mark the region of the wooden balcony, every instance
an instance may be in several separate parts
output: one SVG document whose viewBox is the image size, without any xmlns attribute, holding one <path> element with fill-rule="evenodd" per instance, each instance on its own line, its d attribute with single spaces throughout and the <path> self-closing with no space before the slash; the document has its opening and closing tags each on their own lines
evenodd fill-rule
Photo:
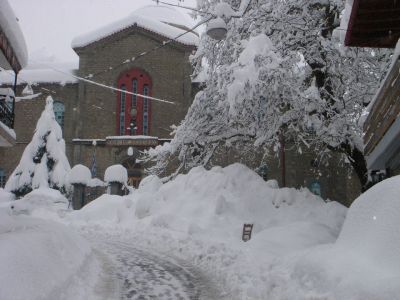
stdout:
<svg viewBox="0 0 400 300">
<path fill-rule="evenodd" d="M 382 139 L 400 115 L 400 57 L 398 57 L 382 85 L 377 95 L 368 117 L 364 125 L 364 134 L 365 132 L 364 141 L 365 147 L 364 152 L 366 156 L 370 155 L 378 145 Z"/>
<path fill-rule="evenodd" d="M 345 43 L 346 46 L 359 47 L 370 47 L 393 48 L 400 37 L 400 1 L 388 0 L 354 0 L 350 17 L 348 30 L 346 34 Z"/>
<path fill-rule="evenodd" d="M 0 89 L 0 121 L 5 125 L 11 129 L 15 128 L 14 127 L 14 114 L 13 107 L 15 103 L 14 98 L 14 94 L 12 93 L 8 93 L 7 89 Z"/>
</svg>

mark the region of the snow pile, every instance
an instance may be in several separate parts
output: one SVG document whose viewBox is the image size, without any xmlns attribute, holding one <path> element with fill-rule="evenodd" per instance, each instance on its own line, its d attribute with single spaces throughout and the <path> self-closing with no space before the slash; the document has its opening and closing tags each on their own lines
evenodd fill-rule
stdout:
<svg viewBox="0 0 400 300">
<path fill-rule="evenodd" d="M 352 299 L 356 300 L 371 299 L 389 300 L 397 299 L 400 292 L 400 230 L 400 203 L 398 199 L 400 180 L 400 175 L 386 180 L 376 185 L 355 200 L 349 210 L 342 230 L 335 244 L 316 247 L 308 251 L 295 254 L 272 267 L 270 274 L 266 279 L 275 288 L 269 292 L 268 299 L 297 299 L 301 295 L 300 299 Z"/>
<path fill-rule="evenodd" d="M 59 223 L 41 220 L 26 216 L 10 216 L 2 209 L 0 213 L 0 263 L 1 267 L 0 278 L 0 299 L 12 299 L 16 300 L 29 299 L 84 299 L 85 290 L 92 291 L 99 271 L 97 263 L 92 256 L 92 252 L 87 242 L 72 230 Z"/>
<path fill-rule="evenodd" d="M 70 171 L 68 175 L 68 180 L 70 184 L 79 184 L 88 185 L 91 179 L 91 171 L 86 166 L 79 164 L 73 167 Z"/>
<path fill-rule="evenodd" d="M 2 188 L 0 188 L 0 203 L 9 202 L 15 200 L 15 195 L 11 193 L 6 191 Z"/>
<path fill-rule="evenodd" d="M 165 184 L 156 176 L 149 176 L 142 181 L 139 188 L 131 196 L 123 197 L 104 195 L 83 208 L 74 218 L 94 223 L 103 224 L 105 218 L 123 226 L 131 227 L 139 224 L 195 236 L 199 238 L 204 237 L 236 243 L 241 243 L 241 231 L 244 223 L 254 223 L 254 248 L 263 248 L 266 243 L 273 242 L 277 247 L 272 252 L 286 251 L 288 252 L 309 247 L 316 244 L 333 242 L 338 234 L 344 218 L 345 208 L 335 202 L 326 204 L 322 199 L 314 195 L 306 189 L 299 190 L 287 188 L 277 189 L 274 182 L 267 183 L 253 171 L 240 164 L 235 164 L 225 168 L 215 167 L 209 171 L 201 167 L 194 168 L 186 175 L 180 175 L 172 181 Z M 116 165 L 109 168 L 106 172 L 105 181 L 125 180 L 124 167 Z M 102 218 L 105 213 L 108 217 Z M 300 235 L 301 230 L 306 232 Z"/>
<path fill-rule="evenodd" d="M 21 199 L 9 203 L 9 207 L 14 215 L 24 214 L 36 216 L 42 214 L 44 210 L 45 215 L 48 211 L 55 212 L 61 214 L 65 213 L 68 208 L 69 201 L 57 190 L 46 188 L 40 188 L 34 190 Z"/>
<path fill-rule="evenodd" d="M 108 167 L 107 169 L 106 169 L 104 177 L 104 181 L 108 183 L 115 182 L 126 183 L 128 179 L 128 176 L 126 168 L 119 164 Z"/>
<path fill-rule="evenodd" d="M 77 48 L 84 47 L 92 43 L 100 40 L 108 36 L 119 32 L 133 26 L 137 26 L 155 33 L 164 36 L 168 39 L 175 39 L 179 42 L 186 45 L 194 46 L 198 46 L 198 36 L 194 33 L 190 32 L 179 37 L 178 36 L 187 31 L 167 24 L 165 20 L 169 21 L 174 20 L 173 24 L 185 19 L 182 15 L 176 20 L 171 14 L 165 13 L 163 18 L 160 19 L 160 14 L 159 9 L 152 18 L 148 13 L 150 9 L 145 7 L 146 15 L 142 14 L 140 9 L 127 17 L 116 22 L 114 22 L 101 28 L 73 39 L 72 44 L 72 48 Z M 167 8 L 162 12 L 174 11 L 174 15 L 181 15 L 171 8 Z M 176 24 L 182 26 L 186 26 L 184 22 L 183 24 Z"/>
<path fill-rule="evenodd" d="M 255 232 L 254 239 L 259 235 L 265 234 L 272 227 L 276 227 L 293 223 L 324 224 L 326 228 L 326 242 L 333 241 L 340 228 L 341 221 L 334 216 L 342 209 L 337 203 L 326 205 L 322 199 L 310 193 L 307 189 L 299 190 L 286 188 L 282 189 L 272 189 L 255 173 L 243 165 L 235 164 L 224 168 L 214 167 L 210 172 L 201 167 L 194 168 L 186 175 L 180 175 L 174 180 L 163 185 L 154 177 L 144 181 L 135 196 L 136 201 L 135 214 L 139 219 L 151 216 L 151 223 L 155 226 L 162 227 L 190 234 L 207 235 L 216 238 L 230 239 L 234 241 L 240 240 L 243 223 L 253 223 Z M 311 236 L 305 238 L 312 244 L 313 237 Z"/>
<path fill-rule="evenodd" d="M 400 175 L 386 180 L 376 185 L 358 198 L 349 209 L 348 214 L 341 233 L 337 242 L 338 246 L 345 247 L 373 262 L 375 266 L 383 270 L 391 270 L 400 277 L 400 202 L 398 197 L 399 193 L 400 179 Z"/>
<path fill-rule="evenodd" d="M 7 39 L 10 43 L 12 48 L 15 52 L 17 58 L 22 68 L 27 65 L 28 57 L 28 53 L 26 44 L 20 27 L 17 19 L 14 13 L 7 0 L 2 0 L 4 1 L 0 1 L 0 29 L 5 35 Z"/>
</svg>

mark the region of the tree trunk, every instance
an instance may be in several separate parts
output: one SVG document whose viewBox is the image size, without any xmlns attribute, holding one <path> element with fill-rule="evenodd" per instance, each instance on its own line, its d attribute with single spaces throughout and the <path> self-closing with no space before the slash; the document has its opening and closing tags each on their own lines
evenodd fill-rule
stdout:
<svg viewBox="0 0 400 300">
<path fill-rule="evenodd" d="M 340 148 L 341 151 L 345 153 L 349 160 L 353 168 L 357 175 L 361 185 L 361 192 L 365 192 L 367 190 L 372 186 L 372 181 L 371 183 L 368 179 L 368 171 L 366 161 L 363 152 L 356 148 L 352 147 L 348 144 L 347 143 L 343 143 Z"/>
</svg>

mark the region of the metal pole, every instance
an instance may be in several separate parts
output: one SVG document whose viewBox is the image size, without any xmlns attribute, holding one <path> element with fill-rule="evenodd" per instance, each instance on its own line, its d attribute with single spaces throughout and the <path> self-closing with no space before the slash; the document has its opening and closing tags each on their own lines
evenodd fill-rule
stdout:
<svg viewBox="0 0 400 300">
<path fill-rule="evenodd" d="M 280 138 L 280 155 L 281 171 L 282 187 L 286 187 L 286 173 L 285 152 L 285 140 L 284 135 L 282 130 Z"/>
<path fill-rule="evenodd" d="M 15 110 L 15 101 L 16 93 L 17 83 L 18 73 L 19 72 L 15 71 L 14 84 L 13 89 L 14 93 L 12 109 L 12 113 L 11 128 L 14 128 Z"/>
</svg>

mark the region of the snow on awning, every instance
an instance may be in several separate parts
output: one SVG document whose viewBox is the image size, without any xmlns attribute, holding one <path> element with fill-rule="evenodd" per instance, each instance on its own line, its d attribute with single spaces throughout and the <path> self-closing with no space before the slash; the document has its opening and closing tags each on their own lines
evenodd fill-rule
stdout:
<svg viewBox="0 0 400 300">
<path fill-rule="evenodd" d="M 130 27 L 137 26 L 144 29 L 166 37 L 168 39 L 173 39 L 187 30 L 182 29 L 187 27 L 185 24 L 176 24 L 183 28 L 179 28 L 174 25 L 177 21 L 170 23 L 165 20 L 161 21 L 156 18 L 148 17 L 139 14 L 140 10 L 139 10 L 125 18 L 88 33 L 74 38 L 71 45 L 73 49 L 83 47 L 100 40 L 106 37 L 124 30 Z M 182 44 L 190 46 L 198 46 L 199 37 L 193 32 L 188 32 L 188 33 L 176 39 L 176 41 Z"/>
<path fill-rule="evenodd" d="M 26 66 L 28 59 L 28 53 L 27 48 L 23 34 L 20 28 L 19 24 L 15 15 L 7 0 L 0 0 L 0 29 L 5 35 L 11 47 L 14 52 L 19 63 L 22 68 Z"/>
</svg>

